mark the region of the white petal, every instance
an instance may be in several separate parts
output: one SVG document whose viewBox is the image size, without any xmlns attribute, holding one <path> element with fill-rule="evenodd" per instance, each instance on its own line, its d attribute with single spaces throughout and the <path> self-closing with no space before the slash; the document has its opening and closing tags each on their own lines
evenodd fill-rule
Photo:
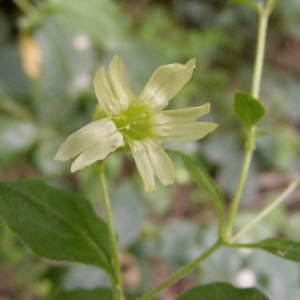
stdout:
<svg viewBox="0 0 300 300">
<path fill-rule="evenodd" d="M 195 59 L 192 59 L 184 65 L 175 63 L 159 67 L 155 71 L 146 85 L 140 97 L 143 101 L 147 103 L 152 109 L 160 110 L 167 106 L 170 99 L 172 99 L 183 87 L 190 79 L 192 75 L 193 71 L 195 67 Z"/>
<path fill-rule="evenodd" d="M 162 147 L 157 143 L 150 139 L 147 139 L 144 143 L 146 147 L 148 155 L 149 155 L 154 173 L 159 179 L 163 185 L 169 185 L 174 183 L 174 169 L 172 161 Z"/>
<path fill-rule="evenodd" d="M 99 160 L 101 160 L 105 159 L 108 155 L 110 153 L 114 151 L 118 148 L 122 146 L 124 146 L 124 140 L 122 134 L 119 132 L 115 132 L 114 134 L 110 136 L 105 138 L 96 144 L 89 147 L 80 155 L 78 157 L 73 163 L 71 166 L 71 172 L 74 172 L 83 168 Z"/>
<path fill-rule="evenodd" d="M 107 75 L 107 73 L 104 67 L 101 67 L 96 73 L 93 81 L 94 85 L 95 92 L 99 103 L 107 115 L 113 115 L 117 114 L 121 112 L 121 105 L 117 98 L 117 96 L 115 92 L 112 87 Z"/>
<path fill-rule="evenodd" d="M 130 88 L 128 80 L 128 75 L 126 66 L 119 56 L 114 56 L 114 57 L 110 64 L 108 69 L 108 73 L 112 88 L 113 88 L 117 97 L 117 99 L 120 103 L 120 104 L 122 111 L 128 110 L 127 109 L 134 96 Z"/>
<path fill-rule="evenodd" d="M 154 173 L 151 162 L 146 149 L 143 143 L 139 141 L 131 141 L 129 144 L 132 151 L 132 153 L 136 163 L 138 171 L 142 179 L 145 189 L 146 192 L 150 192 L 155 190 L 155 182 Z"/>
<path fill-rule="evenodd" d="M 191 122 L 193 123 L 170 124 L 155 126 L 154 129 L 159 138 L 165 141 L 190 141 L 197 140 L 201 139 L 211 132 L 215 130 L 218 126 L 214 123 L 208 122 Z"/>
<path fill-rule="evenodd" d="M 96 95 L 99 103 L 102 107 L 106 114 L 110 115 L 114 115 L 126 110 L 134 97 L 134 96 L 129 86 L 127 70 L 125 65 L 119 56 L 114 56 L 108 68 L 108 71 L 103 67 L 99 69 L 96 73 L 94 80 L 94 86 Z"/>
<path fill-rule="evenodd" d="M 207 103 L 203 105 L 198 107 L 192 107 L 183 109 L 167 110 L 162 111 L 155 114 L 152 118 L 152 122 L 155 124 L 174 124 L 185 123 L 195 121 L 210 112 L 210 105 L 211 104 Z"/>
<path fill-rule="evenodd" d="M 100 140 L 113 134 L 117 129 L 115 123 L 106 118 L 96 121 L 92 122 L 70 135 L 61 146 L 55 158 L 57 160 L 65 161 L 70 159 L 81 153 L 83 151 L 90 146 L 96 143 Z"/>
</svg>

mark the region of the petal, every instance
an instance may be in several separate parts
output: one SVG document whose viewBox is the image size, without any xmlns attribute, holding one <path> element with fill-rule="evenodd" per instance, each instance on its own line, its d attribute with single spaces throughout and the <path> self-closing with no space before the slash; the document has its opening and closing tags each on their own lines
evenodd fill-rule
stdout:
<svg viewBox="0 0 300 300">
<path fill-rule="evenodd" d="M 146 149 L 143 143 L 139 141 L 130 141 L 129 144 L 132 151 L 133 156 L 137 166 L 138 171 L 142 179 L 145 189 L 146 192 L 150 192 L 155 190 L 155 185 L 154 170 L 153 170 L 151 162 Z"/>
<path fill-rule="evenodd" d="M 110 153 L 114 151 L 118 148 L 122 146 L 124 146 L 124 142 L 123 135 L 119 132 L 117 131 L 112 135 L 101 140 L 101 141 L 96 144 L 92 145 L 89 147 L 80 155 L 78 157 L 73 163 L 71 166 L 71 172 L 74 172 L 83 168 L 99 160 L 101 160 L 105 159 L 108 155 Z"/>
<path fill-rule="evenodd" d="M 150 139 L 149 139 L 144 142 L 148 155 L 150 159 L 154 173 L 159 179 L 163 185 L 169 185 L 174 183 L 174 176 L 175 178 L 173 164 L 170 158 L 161 146 L 157 143 Z"/>
<path fill-rule="evenodd" d="M 211 104 L 207 103 L 203 105 L 198 107 L 185 108 L 185 109 L 166 110 L 159 112 L 152 117 L 152 122 L 157 125 L 162 124 L 177 124 L 190 122 L 195 121 L 210 112 L 210 105 Z"/>
<path fill-rule="evenodd" d="M 129 86 L 127 72 L 126 67 L 122 61 L 119 56 L 115 56 L 109 66 L 108 71 L 106 71 L 104 67 L 101 67 L 96 73 L 94 80 L 94 86 L 96 95 L 99 103 L 107 115 L 114 115 L 126 110 L 134 96 Z"/>
<path fill-rule="evenodd" d="M 92 122 L 70 135 L 61 146 L 55 158 L 57 160 L 65 161 L 70 159 L 81 153 L 83 151 L 90 146 L 96 143 L 100 140 L 113 134 L 117 129 L 115 123 L 106 118 L 96 121 Z"/>
<path fill-rule="evenodd" d="M 122 110 L 123 111 L 127 110 L 128 107 L 130 103 L 134 97 L 134 95 L 129 85 L 127 69 L 126 66 L 122 60 L 119 56 L 114 56 L 114 57 L 108 68 L 108 73 L 111 84 L 120 103 Z"/>
<path fill-rule="evenodd" d="M 160 125 L 154 127 L 155 132 L 158 136 L 160 138 L 165 141 L 190 141 L 202 139 L 204 137 L 209 133 L 213 131 L 217 128 L 217 124 L 209 122 L 191 122 L 193 123 L 172 124 Z"/>
<path fill-rule="evenodd" d="M 168 104 L 169 100 L 173 98 L 183 87 L 190 79 L 192 75 L 193 71 L 195 67 L 195 59 L 192 59 L 184 65 L 175 63 L 159 67 L 155 71 L 146 85 L 140 97 L 143 101 L 147 103 L 151 108 L 159 110 L 163 109 Z"/>
</svg>

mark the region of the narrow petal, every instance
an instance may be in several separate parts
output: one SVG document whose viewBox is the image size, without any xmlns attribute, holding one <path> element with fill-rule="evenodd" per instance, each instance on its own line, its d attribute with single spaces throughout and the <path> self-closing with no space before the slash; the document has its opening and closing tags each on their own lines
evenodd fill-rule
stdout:
<svg viewBox="0 0 300 300">
<path fill-rule="evenodd" d="M 116 94 L 112 87 L 107 75 L 107 73 L 104 67 L 101 67 L 96 73 L 93 81 L 95 90 L 96 96 L 100 105 L 103 109 L 107 115 L 113 115 L 117 114 L 122 111 L 121 110 L 121 106 Z"/>
<path fill-rule="evenodd" d="M 152 121 L 153 123 L 158 125 L 161 124 L 175 124 L 186 123 L 195 121 L 210 112 L 210 105 L 211 104 L 207 103 L 203 105 L 198 107 L 194 107 L 182 109 L 170 110 L 166 110 L 159 112 L 153 116 Z"/>
<path fill-rule="evenodd" d="M 149 139 L 144 142 L 148 155 L 150 159 L 154 173 L 159 179 L 163 185 L 169 185 L 174 183 L 174 176 L 175 178 L 173 164 L 170 158 L 161 146 L 157 143 L 150 139 Z"/>
<path fill-rule="evenodd" d="M 129 143 L 133 156 L 137 166 L 138 171 L 142 179 L 145 189 L 146 192 L 150 192 L 155 190 L 155 185 L 154 170 L 153 170 L 151 162 L 146 149 L 143 143 L 139 141 L 133 141 Z"/>
<path fill-rule="evenodd" d="M 105 159 L 108 155 L 110 153 L 114 151 L 118 148 L 122 146 L 124 146 L 124 141 L 123 137 L 121 133 L 117 131 L 112 135 L 103 139 L 99 142 L 96 144 L 89 147 L 83 152 L 78 157 L 73 163 L 71 166 L 71 172 L 74 172 L 83 168 L 99 160 L 101 160 Z"/>
<path fill-rule="evenodd" d="M 201 139 L 211 132 L 217 128 L 217 124 L 209 122 L 191 122 L 193 123 L 170 124 L 155 126 L 154 129 L 158 137 L 165 141 L 190 141 L 197 140 Z"/>
<path fill-rule="evenodd" d="M 195 59 L 192 59 L 184 65 L 175 63 L 159 67 L 155 71 L 146 85 L 140 97 L 143 101 L 147 103 L 152 109 L 160 110 L 167 106 L 170 99 L 172 99 L 183 87 L 190 79 L 192 75 L 193 71 L 195 67 Z"/>
<path fill-rule="evenodd" d="M 100 140 L 113 134 L 117 130 L 116 125 L 112 121 L 107 118 L 92 122 L 70 135 L 61 146 L 55 158 L 57 160 L 65 161 L 71 159 L 79 154 L 87 148 L 96 143 Z"/>
<path fill-rule="evenodd" d="M 127 109 L 134 96 L 129 85 L 127 69 L 126 66 L 122 60 L 119 56 L 114 56 L 114 57 L 108 68 L 108 73 L 112 88 L 113 88 L 117 97 L 117 99 L 120 103 L 120 104 L 122 111 L 128 110 Z"/>
</svg>

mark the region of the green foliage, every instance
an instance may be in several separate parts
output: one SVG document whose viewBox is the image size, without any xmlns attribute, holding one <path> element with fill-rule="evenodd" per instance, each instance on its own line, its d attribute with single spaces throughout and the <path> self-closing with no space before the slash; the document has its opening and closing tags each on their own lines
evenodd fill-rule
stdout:
<svg viewBox="0 0 300 300">
<path fill-rule="evenodd" d="M 201 162 L 197 161 L 197 162 L 193 160 L 187 156 L 182 154 L 179 154 L 183 162 L 186 169 L 198 186 L 204 190 L 209 196 L 213 202 L 214 206 L 216 210 L 219 222 L 222 223 L 223 214 L 224 210 L 224 197 L 222 193 L 212 177 L 209 174 L 206 169 L 202 166 Z"/>
<path fill-rule="evenodd" d="M 110 257 L 110 248 L 108 240 L 108 230 L 106 224 L 96 216 L 87 200 L 86 200 L 75 194 L 53 188 L 37 180 L 31 181 L 24 181 L 8 184 L 0 183 L 0 201 L 1 215 L 13 231 L 38 255 L 52 260 L 65 261 L 73 261 L 98 266 L 111 274 Z"/>
<path fill-rule="evenodd" d="M 263 293 L 258 290 L 254 288 L 244 289 L 240 289 L 236 288 L 229 284 L 225 283 L 213 283 L 203 286 L 197 287 L 189 291 L 177 298 L 177 300 L 197 300 L 201 299 L 220 300 L 239 300 L 243 299 L 244 300 L 269 300 Z"/>
<path fill-rule="evenodd" d="M 240 92 L 235 94 L 235 100 L 234 104 L 235 112 L 240 119 L 245 125 L 250 127 L 256 124 L 264 115 L 265 114 L 265 110 L 262 104 L 257 100 L 250 95 L 245 93 Z"/>
<path fill-rule="evenodd" d="M 230 2 L 228 3 L 236 5 L 241 5 L 249 7 L 257 11 L 259 11 L 259 7 L 257 3 L 253 2 L 253 0 L 230 0 Z"/>
<path fill-rule="evenodd" d="M 109 289 L 97 289 L 95 290 L 77 290 L 66 292 L 60 292 L 58 293 L 54 296 L 49 298 L 49 300 L 101 300 L 113 300 L 113 294 L 111 290 Z"/>
<path fill-rule="evenodd" d="M 273 239 L 266 239 L 260 242 L 254 244 L 250 244 L 250 246 L 254 248 L 258 248 L 266 251 L 274 255 L 281 257 L 281 258 L 297 262 L 300 262 L 300 242 L 292 241 L 291 240 L 279 239 L 271 238 Z"/>
</svg>

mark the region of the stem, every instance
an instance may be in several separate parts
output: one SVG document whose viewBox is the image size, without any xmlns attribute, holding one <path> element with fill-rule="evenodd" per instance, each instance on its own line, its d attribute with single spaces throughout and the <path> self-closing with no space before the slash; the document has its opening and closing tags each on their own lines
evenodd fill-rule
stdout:
<svg viewBox="0 0 300 300">
<path fill-rule="evenodd" d="M 231 235 L 238 209 L 242 194 L 244 190 L 250 167 L 254 150 L 255 150 L 256 128 L 255 126 L 251 126 L 248 130 L 245 146 L 245 152 L 244 157 L 236 190 L 233 197 L 231 206 L 229 214 L 227 226 L 225 230 L 225 238 Z M 259 13 L 259 22 L 257 34 L 257 41 L 255 61 L 253 75 L 251 94 L 254 98 L 259 98 L 260 92 L 264 58 L 265 54 L 265 49 L 267 29 L 268 21 L 270 13 L 264 8 L 260 8 Z"/>
<path fill-rule="evenodd" d="M 111 212 L 110 199 L 107 185 L 106 180 L 104 167 L 104 163 L 101 161 L 98 165 L 99 172 L 100 176 L 100 182 L 102 189 L 104 206 L 106 215 L 109 232 L 110 244 L 111 242 L 112 259 L 111 263 L 114 271 L 113 277 L 114 285 L 114 300 L 125 300 L 122 281 L 122 277 L 119 259 L 118 254 L 118 249 L 116 235 L 114 228 L 113 220 Z"/>
<path fill-rule="evenodd" d="M 31 3 L 26 0 L 12 0 L 17 7 L 26 14 L 34 13 L 38 13 L 38 11 Z"/>
<path fill-rule="evenodd" d="M 289 194 L 293 192 L 300 183 L 300 177 L 298 177 L 290 183 L 288 187 L 278 196 L 268 205 L 252 220 L 233 236 L 230 240 L 231 243 L 243 235 L 247 232 L 265 217 L 272 212 L 275 208 L 279 206 L 282 202 Z"/>
<path fill-rule="evenodd" d="M 236 190 L 233 198 L 229 215 L 228 220 L 227 229 L 226 227 L 225 235 L 228 236 L 230 235 L 233 227 L 238 210 L 239 205 L 242 194 L 244 190 L 245 185 L 248 175 L 252 159 L 253 153 L 255 146 L 255 141 L 256 131 L 254 126 L 252 126 L 249 130 L 245 146 L 245 153 L 243 162 L 238 182 Z"/>
<path fill-rule="evenodd" d="M 192 271 L 201 263 L 209 257 L 220 248 L 223 244 L 224 243 L 220 240 L 216 242 L 200 256 L 197 259 L 190 263 L 185 266 L 175 273 L 166 281 L 153 290 L 148 293 L 141 298 L 138 299 L 141 300 L 149 300 L 153 299 L 153 297 L 157 296 L 160 292 L 173 284 L 180 279 L 184 277 Z"/>
<path fill-rule="evenodd" d="M 251 95 L 255 98 L 259 98 L 260 92 L 261 83 L 263 67 L 265 52 L 266 39 L 268 23 L 269 18 L 269 14 L 265 9 L 261 9 L 259 15 L 259 23 L 258 27 L 257 40 L 256 53 L 254 70 L 253 75 L 252 84 Z"/>
</svg>

